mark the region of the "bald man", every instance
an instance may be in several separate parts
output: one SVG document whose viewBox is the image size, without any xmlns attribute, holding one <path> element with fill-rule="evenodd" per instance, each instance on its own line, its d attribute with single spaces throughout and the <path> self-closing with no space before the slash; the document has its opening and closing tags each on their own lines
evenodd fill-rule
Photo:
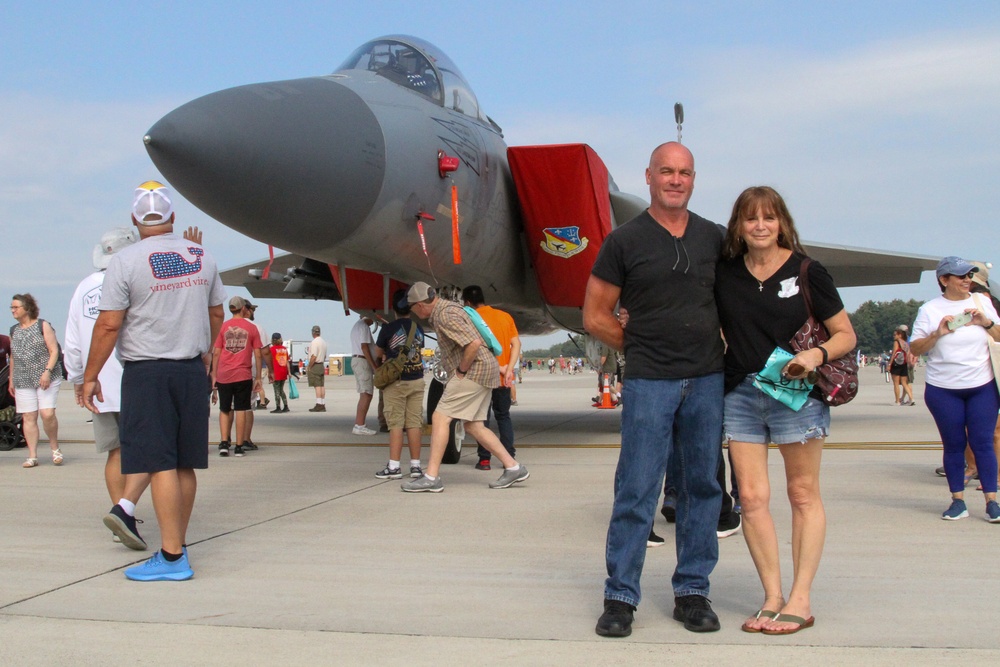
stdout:
<svg viewBox="0 0 1000 667">
<path fill-rule="evenodd" d="M 695 181 L 694 157 L 682 144 L 671 142 L 656 147 L 645 173 L 651 200 L 648 210 L 611 232 L 603 243 L 587 285 L 584 309 L 585 329 L 613 349 L 625 351 L 621 450 L 615 481 L 614 506 L 607 537 L 604 611 L 595 628 L 600 636 L 621 637 L 630 635 L 634 612 L 641 598 L 639 581 L 663 477 L 672 451 L 677 453 L 671 475 L 679 490 L 676 520 L 677 565 L 672 579 L 675 601 L 673 616 L 692 632 L 709 632 L 721 628 L 708 599 L 709 577 L 719 557 L 716 529 L 723 494 L 715 477 L 721 450 L 723 391 L 723 346 L 714 296 L 715 269 L 723 247 L 724 229 L 687 209 Z M 623 328 L 615 314 L 619 303 L 629 314 L 628 325 Z"/>
</svg>

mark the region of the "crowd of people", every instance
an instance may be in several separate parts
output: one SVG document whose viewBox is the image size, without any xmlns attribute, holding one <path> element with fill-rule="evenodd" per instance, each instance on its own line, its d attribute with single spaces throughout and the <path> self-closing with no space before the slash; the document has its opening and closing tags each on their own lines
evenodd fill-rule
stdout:
<svg viewBox="0 0 1000 667">
<path fill-rule="evenodd" d="M 806 256 L 785 200 L 770 186 L 747 187 L 735 201 L 727 225 L 717 225 L 687 209 L 695 183 L 694 156 L 677 142 L 655 148 L 646 171 L 650 208 L 607 235 L 592 269 L 583 309 L 585 330 L 600 341 L 597 388 L 622 405 L 621 444 L 606 542 L 604 608 L 595 628 L 599 636 L 628 637 L 641 597 L 640 580 L 647 548 L 663 542 L 652 530 L 657 507 L 677 527 L 673 618 L 695 633 L 721 629 L 709 599 L 711 575 L 719 558 L 718 541 L 741 528 L 763 592 L 740 628 L 747 633 L 788 635 L 815 625 L 811 595 L 826 537 L 826 517 L 820 492 L 821 450 L 830 430 L 830 406 L 817 381 L 829 361 L 855 354 L 857 338 L 832 277 L 822 264 Z M 112 505 L 103 522 L 126 548 L 146 550 L 134 511 L 149 486 L 160 532 L 160 547 L 145 563 L 124 570 L 127 578 L 140 581 L 181 580 L 194 576 L 186 538 L 197 489 L 196 471 L 207 467 L 210 403 L 219 405 L 220 457 L 241 457 L 258 448 L 252 441 L 253 406 L 268 406 L 264 382 L 272 384 L 276 414 L 289 412 L 285 383 L 296 393 L 287 349 L 280 333 L 269 336 L 255 318 L 256 305 L 239 295 L 226 300 L 216 264 L 195 227 L 177 236 L 171 192 L 154 180 L 134 190 L 131 227 L 108 231 L 94 253 L 95 272 L 80 282 L 70 305 L 64 350 L 31 294 L 15 294 L 10 307 L 15 322 L 0 349 L 9 360 L 8 392 L 16 401 L 28 450 L 23 468 L 38 467 L 39 416 L 56 466 L 62 464 L 55 407 L 61 381 L 73 383 L 77 402 L 92 412 L 97 450 L 106 454 L 105 483 Z M 585 366 L 581 358 L 550 357 L 522 362 L 520 339 L 512 316 L 487 304 L 483 288 L 469 284 L 461 294 L 464 305 L 443 297 L 430 284 L 418 282 L 391 295 L 394 318 L 372 336 L 372 318 L 362 313 L 351 332 L 352 366 L 358 397 L 352 434 L 363 437 L 378 433 L 365 424 L 378 386 L 380 429 L 389 432 L 388 460 L 375 478 L 402 480 L 401 491 L 437 493 L 445 489 L 440 467 L 455 419 L 479 444 L 476 469 L 490 470 L 495 457 L 503 471 L 490 488 L 505 489 L 529 479 L 528 468 L 518 460 L 510 411 L 521 367 L 573 374 Z M 951 503 L 941 518 L 954 521 L 970 516 L 963 496 L 972 468 L 979 474 L 987 521 L 1000 523 L 996 426 L 1000 400 L 989 344 L 1000 339 L 997 309 L 982 268 L 958 257 L 945 257 L 936 268 L 942 295 L 923 304 L 912 327 L 898 326 L 886 364 L 897 405 L 915 405 L 910 373 L 918 356 L 926 357 L 925 402 L 940 430 Z M 769 445 L 775 445 L 782 461 L 791 516 L 792 575 L 790 588 L 784 583 L 768 473 Z M 432 414 L 427 465 L 420 460 L 425 394 L 424 331 L 419 321 L 430 323 L 437 335 L 444 390 Z M 316 398 L 310 412 L 326 412 L 326 343 L 315 325 L 303 370 Z M 804 350 L 790 343 L 810 317 L 822 324 L 827 340 Z M 793 401 L 774 389 L 775 382 L 803 393 Z M 728 447 L 732 493 L 728 493 L 723 443 Z M 497 421 L 497 434 L 487 427 L 491 413 Z M 410 465 L 401 459 L 405 438 Z"/>
<path fill-rule="evenodd" d="M 116 228 L 104 234 L 93 255 L 95 271 L 79 284 L 71 300 L 64 349 L 30 293 L 12 296 L 10 337 L 0 336 L 0 358 L 28 450 L 23 468 L 38 467 L 39 415 L 57 466 L 65 461 L 58 443 L 57 397 L 63 378 L 72 383 L 77 403 L 91 411 L 97 451 L 106 454 L 105 484 L 113 505 L 103 520 L 115 540 L 134 550 L 147 550 L 135 516 L 136 505 L 149 486 L 160 529 L 161 547 L 145 563 L 125 570 L 125 577 L 138 581 L 183 580 L 193 576 L 186 539 L 197 487 L 196 471 L 207 467 L 210 404 L 219 406 L 220 457 L 242 457 L 259 448 L 251 441 L 255 409 L 269 406 L 263 380 L 272 383 L 276 414 L 290 411 L 284 387 L 293 374 L 280 332 L 269 336 L 255 318 L 257 306 L 239 295 L 228 299 L 229 319 L 224 314 L 225 295 L 214 258 L 201 244 L 202 233 L 192 226 L 180 237 L 174 233 L 175 215 L 170 191 L 157 181 L 140 184 L 132 198 L 132 228 Z M 452 419 L 460 419 L 482 447 L 476 468 L 489 471 L 492 455 L 503 464 L 503 473 L 489 488 L 504 489 L 528 479 L 528 470 L 516 461 L 510 412 L 521 343 L 511 316 L 486 304 L 482 289 L 472 284 L 463 295 L 468 308 L 438 297 L 426 282 L 394 294 L 393 305 L 397 319 L 381 328 L 377 343 L 372 337 L 370 316 L 362 315 L 352 331 L 353 369 L 359 397 L 353 434 L 373 435 L 364 423 L 372 402 L 374 375 L 398 363 L 401 372 L 382 386 L 378 414 L 390 436 L 390 459 L 377 478 L 401 478 L 400 457 L 405 432 L 410 451 L 408 492 L 441 491 L 440 466 Z M 410 317 L 411 310 L 436 326 L 442 351 L 442 371 L 451 379 L 435 412 L 427 472 L 420 460 L 424 381 L 422 328 Z M 311 412 L 325 412 L 327 346 L 315 325 L 305 372 L 317 399 Z M 488 319 L 503 349 L 488 350 L 472 316 Z M 499 437 L 485 426 L 490 411 L 498 419 Z"/>
</svg>

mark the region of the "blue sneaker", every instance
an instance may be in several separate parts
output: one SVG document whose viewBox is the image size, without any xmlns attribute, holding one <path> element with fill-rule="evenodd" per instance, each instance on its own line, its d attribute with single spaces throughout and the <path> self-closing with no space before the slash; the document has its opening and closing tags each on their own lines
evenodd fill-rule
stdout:
<svg viewBox="0 0 1000 667">
<path fill-rule="evenodd" d="M 969 514 L 964 500 L 958 499 L 953 499 L 951 504 L 947 510 L 942 515 L 942 519 L 947 520 L 957 520 L 967 518 Z"/>
<path fill-rule="evenodd" d="M 996 500 L 992 501 L 989 501 L 986 506 L 986 517 L 988 522 L 993 523 L 1000 523 L 1000 504 Z"/>
<path fill-rule="evenodd" d="M 152 557 L 142 564 L 126 569 L 124 573 L 128 579 L 138 581 L 180 581 L 192 578 L 194 573 L 190 566 L 186 551 L 182 554 L 181 558 L 173 562 L 168 561 L 163 557 L 161 552 L 157 551 Z"/>
</svg>

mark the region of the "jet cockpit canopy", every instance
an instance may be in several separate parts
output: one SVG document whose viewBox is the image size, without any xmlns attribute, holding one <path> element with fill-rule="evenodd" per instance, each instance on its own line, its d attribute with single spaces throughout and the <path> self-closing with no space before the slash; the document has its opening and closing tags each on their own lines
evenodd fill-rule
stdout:
<svg viewBox="0 0 1000 667">
<path fill-rule="evenodd" d="M 430 43 L 415 37 L 402 35 L 390 35 L 367 42 L 354 51 L 336 71 L 355 70 L 371 71 L 403 87 L 423 95 L 440 105 L 479 120 L 486 120 L 480 113 L 478 101 L 462 74 L 450 59 L 439 49 Z"/>
</svg>

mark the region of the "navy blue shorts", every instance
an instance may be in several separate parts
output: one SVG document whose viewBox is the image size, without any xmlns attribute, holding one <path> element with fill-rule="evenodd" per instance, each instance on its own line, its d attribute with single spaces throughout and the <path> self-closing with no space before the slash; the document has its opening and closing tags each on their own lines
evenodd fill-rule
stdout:
<svg viewBox="0 0 1000 667">
<path fill-rule="evenodd" d="M 204 469 L 208 467 L 209 396 L 205 394 L 206 368 L 199 356 L 189 360 L 155 360 L 124 363 L 120 422 L 121 466 L 122 474 L 149 473 L 185 468 Z"/>
</svg>

